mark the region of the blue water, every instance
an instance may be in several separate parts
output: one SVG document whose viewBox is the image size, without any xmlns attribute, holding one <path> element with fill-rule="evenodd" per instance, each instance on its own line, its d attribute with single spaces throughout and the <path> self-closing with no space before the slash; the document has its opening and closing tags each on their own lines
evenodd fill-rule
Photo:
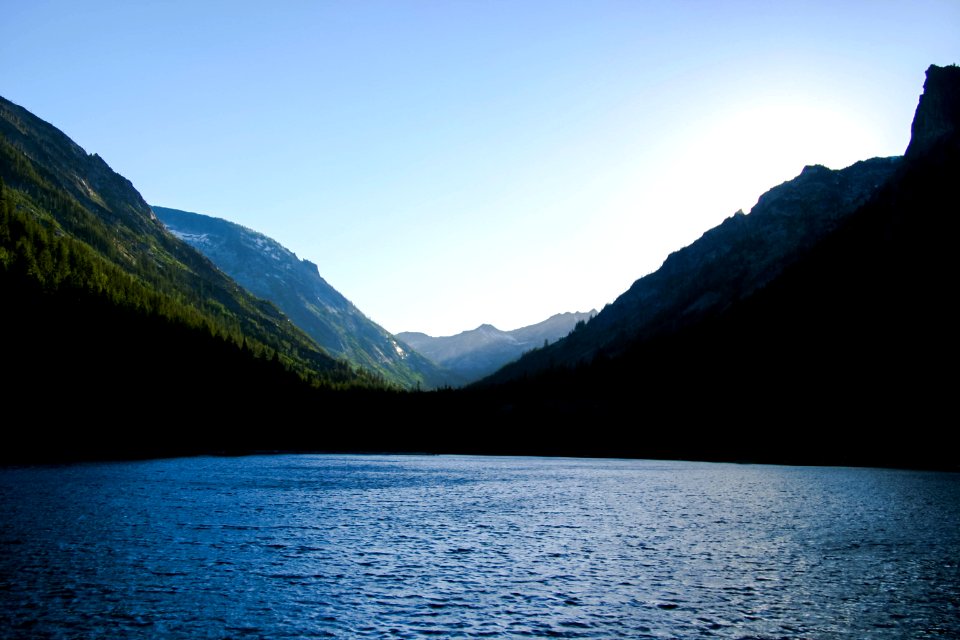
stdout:
<svg viewBox="0 0 960 640">
<path fill-rule="evenodd" d="M 462 457 L 267 456 L 240 458 L 206 458 L 0 469 L 0 638 L 566 637 L 571 638 L 960 638 L 960 474 L 887 470 L 810 468 L 640 461 Z"/>
</svg>

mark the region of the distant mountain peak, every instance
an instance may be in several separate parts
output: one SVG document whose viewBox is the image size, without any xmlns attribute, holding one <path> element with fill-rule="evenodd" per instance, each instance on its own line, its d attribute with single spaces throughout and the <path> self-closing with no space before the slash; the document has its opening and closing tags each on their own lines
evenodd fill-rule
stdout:
<svg viewBox="0 0 960 640">
<path fill-rule="evenodd" d="M 558 313 L 539 323 L 510 331 L 504 331 L 487 322 L 475 328 L 450 336 L 434 337 L 418 332 L 406 332 L 398 334 L 398 338 L 440 365 L 462 376 L 468 382 L 476 380 L 519 358 L 525 352 L 542 347 L 544 342 L 552 343 L 573 331 L 579 322 L 586 322 L 598 313 L 592 309 L 590 312 L 570 312 Z"/>
</svg>

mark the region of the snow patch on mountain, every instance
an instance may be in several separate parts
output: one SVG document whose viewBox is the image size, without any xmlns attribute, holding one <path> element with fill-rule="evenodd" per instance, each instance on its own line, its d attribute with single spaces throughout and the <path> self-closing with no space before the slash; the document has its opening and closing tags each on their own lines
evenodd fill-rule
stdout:
<svg viewBox="0 0 960 640">
<path fill-rule="evenodd" d="M 180 231 L 167 227 L 167 230 L 174 236 L 192 246 L 196 247 L 209 245 L 210 241 L 207 233 L 194 234 Z"/>
</svg>

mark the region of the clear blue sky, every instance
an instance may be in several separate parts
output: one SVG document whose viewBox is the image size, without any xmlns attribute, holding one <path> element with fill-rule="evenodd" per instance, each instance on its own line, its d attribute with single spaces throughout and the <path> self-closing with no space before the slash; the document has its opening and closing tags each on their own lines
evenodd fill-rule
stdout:
<svg viewBox="0 0 960 640">
<path fill-rule="evenodd" d="M 678 249 L 741 208 L 747 212 L 764 190 L 796 176 L 807 163 L 839 168 L 870 156 L 902 154 L 927 65 L 960 63 L 960 1 L 706 2 L 476 0 L 321 2 L 0 0 L 0 94 L 52 123 L 132 181 L 149 203 L 220 216 L 266 233 L 319 266 L 322 275 L 370 317 L 393 332 L 415 330 L 445 336 L 487 322 L 507 330 L 539 321 L 557 312 L 601 308 Z"/>
</svg>

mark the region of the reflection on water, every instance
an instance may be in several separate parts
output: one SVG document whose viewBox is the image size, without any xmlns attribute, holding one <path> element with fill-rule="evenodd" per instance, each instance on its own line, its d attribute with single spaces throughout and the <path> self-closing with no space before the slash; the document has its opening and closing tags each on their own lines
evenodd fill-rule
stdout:
<svg viewBox="0 0 960 640">
<path fill-rule="evenodd" d="M 884 470 L 777 467 L 644 461 L 457 457 L 271 456 L 244 458 L 208 458 L 0 469 L 0 637 L 212 637 L 498 637 L 641 638 L 960 637 L 960 474 Z"/>
</svg>

